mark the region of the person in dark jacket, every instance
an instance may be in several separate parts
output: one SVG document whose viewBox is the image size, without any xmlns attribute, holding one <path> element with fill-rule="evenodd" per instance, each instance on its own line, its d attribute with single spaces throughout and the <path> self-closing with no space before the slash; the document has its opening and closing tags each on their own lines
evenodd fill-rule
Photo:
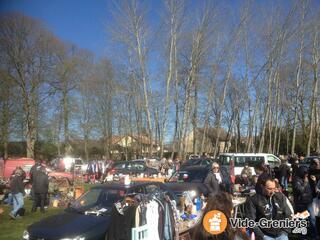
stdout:
<svg viewBox="0 0 320 240">
<path fill-rule="evenodd" d="M 290 174 L 290 168 L 287 164 L 287 161 L 285 160 L 284 159 L 279 167 L 279 177 L 280 183 L 283 189 L 286 191 L 288 190 L 288 181 Z"/>
<path fill-rule="evenodd" d="M 318 158 L 314 158 L 310 164 L 308 172 L 309 176 L 309 180 L 311 189 L 312 190 L 313 198 L 317 197 L 316 188 L 317 183 L 320 179 L 320 162 Z"/>
<path fill-rule="evenodd" d="M 307 167 L 303 166 L 300 166 L 297 170 L 296 175 L 293 182 L 293 190 L 294 202 L 295 212 L 302 212 L 306 210 L 310 213 L 311 233 L 313 240 L 316 236 L 316 219 L 313 212 L 312 203 L 313 199 L 312 190 L 310 185 L 308 171 Z"/>
<path fill-rule="evenodd" d="M 10 182 L 10 187 L 13 199 L 13 209 L 9 214 L 12 219 L 14 219 L 18 216 L 17 213 L 24 205 L 24 199 L 23 199 L 25 194 L 23 180 L 23 171 L 19 169 L 16 169 L 13 177 Z"/>
<path fill-rule="evenodd" d="M 41 162 L 41 160 L 37 160 L 35 164 L 31 167 L 29 174 L 30 174 L 30 182 L 32 185 L 34 176 L 37 172 L 38 171 L 39 171 L 42 165 Z M 30 195 L 33 201 L 34 199 L 35 201 L 34 193 L 33 184 L 31 190 Z"/>
<path fill-rule="evenodd" d="M 231 192 L 231 182 L 227 173 L 222 169 L 220 169 L 219 163 L 215 162 L 213 163 L 212 164 L 212 171 L 209 171 L 209 172 L 204 181 L 204 183 L 206 186 L 209 192 L 209 195 L 212 196 L 216 194 L 220 191 Z"/>
<path fill-rule="evenodd" d="M 35 174 L 38 169 L 39 171 L 42 165 L 40 160 L 39 160 L 31 167 L 30 172 L 30 181 L 32 184 L 34 174 Z"/>
<path fill-rule="evenodd" d="M 297 171 L 299 167 L 299 162 L 298 158 L 292 158 L 292 166 L 291 164 L 292 170 L 292 180 L 293 182 L 296 175 L 297 175 Z"/>
<path fill-rule="evenodd" d="M 34 199 L 32 208 L 32 212 L 36 212 L 37 206 L 40 206 L 40 210 L 43 214 L 44 212 L 44 206 L 46 198 L 48 191 L 48 187 L 49 183 L 47 173 L 46 175 L 45 168 L 41 166 L 40 171 L 36 171 L 33 178 L 33 185 L 34 195 L 35 199 Z"/>
<path fill-rule="evenodd" d="M 245 211 L 247 219 L 253 220 L 257 223 L 262 218 L 270 220 L 284 220 L 287 218 L 291 218 L 293 211 L 290 206 L 289 201 L 284 194 L 276 191 L 276 184 L 275 180 L 271 177 L 266 177 L 261 182 L 261 193 L 258 193 L 248 198 L 245 204 Z M 287 240 L 290 229 L 280 228 L 264 228 L 256 226 L 253 229 L 255 236 L 257 240 L 268 239 Z"/>
<path fill-rule="evenodd" d="M 312 193 L 310 185 L 308 178 L 308 170 L 305 166 L 300 166 L 297 170 L 296 175 L 293 182 L 293 191 L 295 210 L 297 212 L 301 212 L 307 210 L 309 204 L 310 205 L 312 201 Z"/>
</svg>

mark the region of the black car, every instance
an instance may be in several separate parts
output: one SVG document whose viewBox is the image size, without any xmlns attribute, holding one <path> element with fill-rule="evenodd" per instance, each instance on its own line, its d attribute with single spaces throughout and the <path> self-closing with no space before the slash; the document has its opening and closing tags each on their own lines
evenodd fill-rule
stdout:
<svg viewBox="0 0 320 240">
<path fill-rule="evenodd" d="M 145 194 L 157 192 L 165 192 L 169 195 L 171 199 L 176 199 L 175 194 L 162 183 L 156 182 L 145 182 L 133 183 L 126 185 L 114 182 L 112 182 L 102 185 L 93 187 L 72 203 L 70 207 L 64 210 L 64 212 L 51 216 L 29 226 L 23 233 L 23 239 L 29 240 L 34 239 L 50 240 L 57 239 L 74 239 L 79 240 L 83 239 L 87 240 L 90 239 L 94 240 L 105 239 L 106 234 L 111 221 L 111 213 L 112 205 L 116 202 L 123 199 L 128 195 L 141 194 Z"/>
<path fill-rule="evenodd" d="M 201 165 L 193 165 L 191 166 L 182 166 L 180 170 L 179 171 L 174 173 L 173 175 L 166 184 L 168 188 L 169 188 L 179 197 L 186 191 L 193 191 L 195 195 L 196 196 L 200 196 L 202 194 L 206 196 L 208 194 L 208 190 L 204 183 L 203 183 L 207 175 L 211 168 L 210 164 L 205 166 L 204 165 L 200 166 Z"/>
<path fill-rule="evenodd" d="M 212 159 L 208 158 L 192 158 L 190 159 L 189 159 L 182 164 L 183 167 L 190 166 L 198 165 L 201 166 L 211 166 L 214 161 Z"/>
<path fill-rule="evenodd" d="M 173 174 L 169 181 L 172 182 L 172 181 L 181 182 L 204 182 L 205 179 L 207 175 L 211 168 L 211 166 L 209 165 L 192 165 L 190 166 L 181 166 L 180 170 L 177 172 Z"/>
<path fill-rule="evenodd" d="M 155 175 L 157 175 L 159 172 L 155 169 L 147 166 L 145 162 L 146 161 L 140 160 L 142 161 L 122 161 L 113 163 L 113 164 L 110 170 L 109 169 L 109 173 L 114 174 L 126 174 L 135 175 L 144 174 L 148 176 Z"/>
</svg>

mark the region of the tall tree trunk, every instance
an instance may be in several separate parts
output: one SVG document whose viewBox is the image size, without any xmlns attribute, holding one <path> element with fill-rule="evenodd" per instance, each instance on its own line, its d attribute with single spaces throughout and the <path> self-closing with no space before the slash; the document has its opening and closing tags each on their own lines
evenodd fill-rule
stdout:
<svg viewBox="0 0 320 240">
<path fill-rule="evenodd" d="M 70 144 L 69 127 L 69 120 L 68 95 L 67 89 L 63 89 L 62 95 L 63 109 L 63 113 L 64 131 L 64 146 L 65 144 L 64 154 L 71 154 L 71 152 L 68 152 L 70 148 Z"/>
<path fill-rule="evenodd" d="M 267 103 L 264 112 L 263 122 L 261 136 L 260 135 L 259 147 L 258 152 L 262 153 L 264 148 L 265 142 L 265 138 L 266 128 L 269 122 L 269 116 L 271 104 L 272 92 L 272 74 L 273 74 L 271 62 L 269 63 L 269 67 L 267 71 L 268 73 L 268 88 Z"/>
<path fill-rule="evenodd" d="M 225 103 L 226 93 L 229 81 L 231 78 L 231 62 L 229 66 L 228 65 L 228 70 L 226 78 L 224 82 L 224 84 L 222 94 L 220 97 L 220 100 L 218 113 L 216 121 L 216 126 L 215 126 L 217 130 L 217 134 L 214 147 L 214 151 L 213 155 L 214 159 L 217 155 L 219 146 L 219 140 L 221 132 L 220 133 L 220 129 L 222 110 L 223 108 Z"/>
<path fill-rule="evenodd" d="M 320 59 L 319 56 L 317 47 L 318 41 L 318 32 L 317 30 L 314 34 L 313 45 L 313 61 L 312 65 L 313 73 L 313 88 L 312 86 L 313 91 L 311 103 L 310 109 L 311 108 L 310 124 L 310 128 L 307 146 L 307 156 L 310 156 L 310 151 L 314 129 L 314 118 L 317 99 L 318 89 L 318 64 Z"/>
<path fill-rule="evenodd" d="M 170 102 L 170 94 L 171 84 L 177 65 L 177 61 L 176 57 L 177 53 L 177 49 L 176 44 L 177 46 L 178 17 L 177 15 L 179 11 L 179 7 L 177 3 L 177 2 L 172 1 L 168 1 L 168 8 L 170 16 L 171 16 L 170 21 L 170 37 L 169 64 L 168 71 L 166 81 L 166 93 L 164 111 L 163 115 L 162 128 L 162 134 L 160 140 L 160 157 L 163 157 L 163 153 L 164 139 L 166 137 L 167 129 L 167 124 L 168 118 L 167 116 L 169 108 Z"/>
<path fill-rule="evenodd" d="M 303 57 L 304 41 L 305 37 L 304 36 L 304 24 L 306 8 L 306 3 L 303 3 L 303 8 L 301 17 L 300 22 L 300 26 L 301 30 L 300 35 L 300 43 L 298 52 L 299 56 L 298 65 L 297 64 L 296 83 L 296 92 L 294 110 L 294 112 L 293 133 L 291 147 L 291 154 L 295 154 L 296 134 L 297 129 L 298 113 L 298 104 L 300 93 L 301 77 L 302 61 Z"/>
</svg>

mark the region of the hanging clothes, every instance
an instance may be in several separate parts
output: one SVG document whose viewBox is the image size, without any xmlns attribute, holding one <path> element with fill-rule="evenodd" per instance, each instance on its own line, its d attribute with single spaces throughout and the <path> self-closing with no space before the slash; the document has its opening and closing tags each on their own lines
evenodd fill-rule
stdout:
<svg viewBox="0 0 320 240">
<path fill-rule="evenodd" d="M 172 222 L 172 218 L 173 216 L 171 208 L 167 202 L 165 202 L 164 207 L 165 207 L 164 212 L 164 222 L 163 227 L 164 225 L 163 235 L 163 239 L 166 240 L 172 240 L 174 235 L 174 226 L 173 228 L 174 222 Z"/>
<path fill-rule="evenodd" d="M 147 206 L 146 217 L 148 226 L 150 231 L 148 233 L 149 238 L 155 240 L 160 240 L 159 235 L 158 225 L 159 221 L 159 205 L 156 201 L 152 201 L 147 204 Z"/>
<path fill-rule="evenodd" d="M 119 212 L 119 208 L 118 210 L 115 205 L 114 205 L 112 209 L 111 218 L 112 219 L 111 223 L 109 227 L 108 238 L 108 240 L 131 240 L 131 229 L 135 227 L 135 220 L 136 206 L 129 206 L 122 209 L 123 215 Z"/>
</svg>

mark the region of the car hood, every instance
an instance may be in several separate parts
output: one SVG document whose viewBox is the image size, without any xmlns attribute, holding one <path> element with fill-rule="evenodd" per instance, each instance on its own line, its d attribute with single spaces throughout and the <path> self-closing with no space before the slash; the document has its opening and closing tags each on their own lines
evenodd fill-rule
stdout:
<svg viewBox="0 0 320 240">
<path fill-rule="evenodd" d="M 86 236 L 86 239 L 94 238 L 93 236 L 105 235 L 110 221 L 110 216 L 105 216 L 87 215 L 75 212 L 69 212 L 65 211 L 65 212 L 46 218 L 39 222 L 33 224 L 28 227 L 28 231 L 31 237 L 50 239 L 59 239 L 69 237 L 82 236 Z"/>
</svg>

